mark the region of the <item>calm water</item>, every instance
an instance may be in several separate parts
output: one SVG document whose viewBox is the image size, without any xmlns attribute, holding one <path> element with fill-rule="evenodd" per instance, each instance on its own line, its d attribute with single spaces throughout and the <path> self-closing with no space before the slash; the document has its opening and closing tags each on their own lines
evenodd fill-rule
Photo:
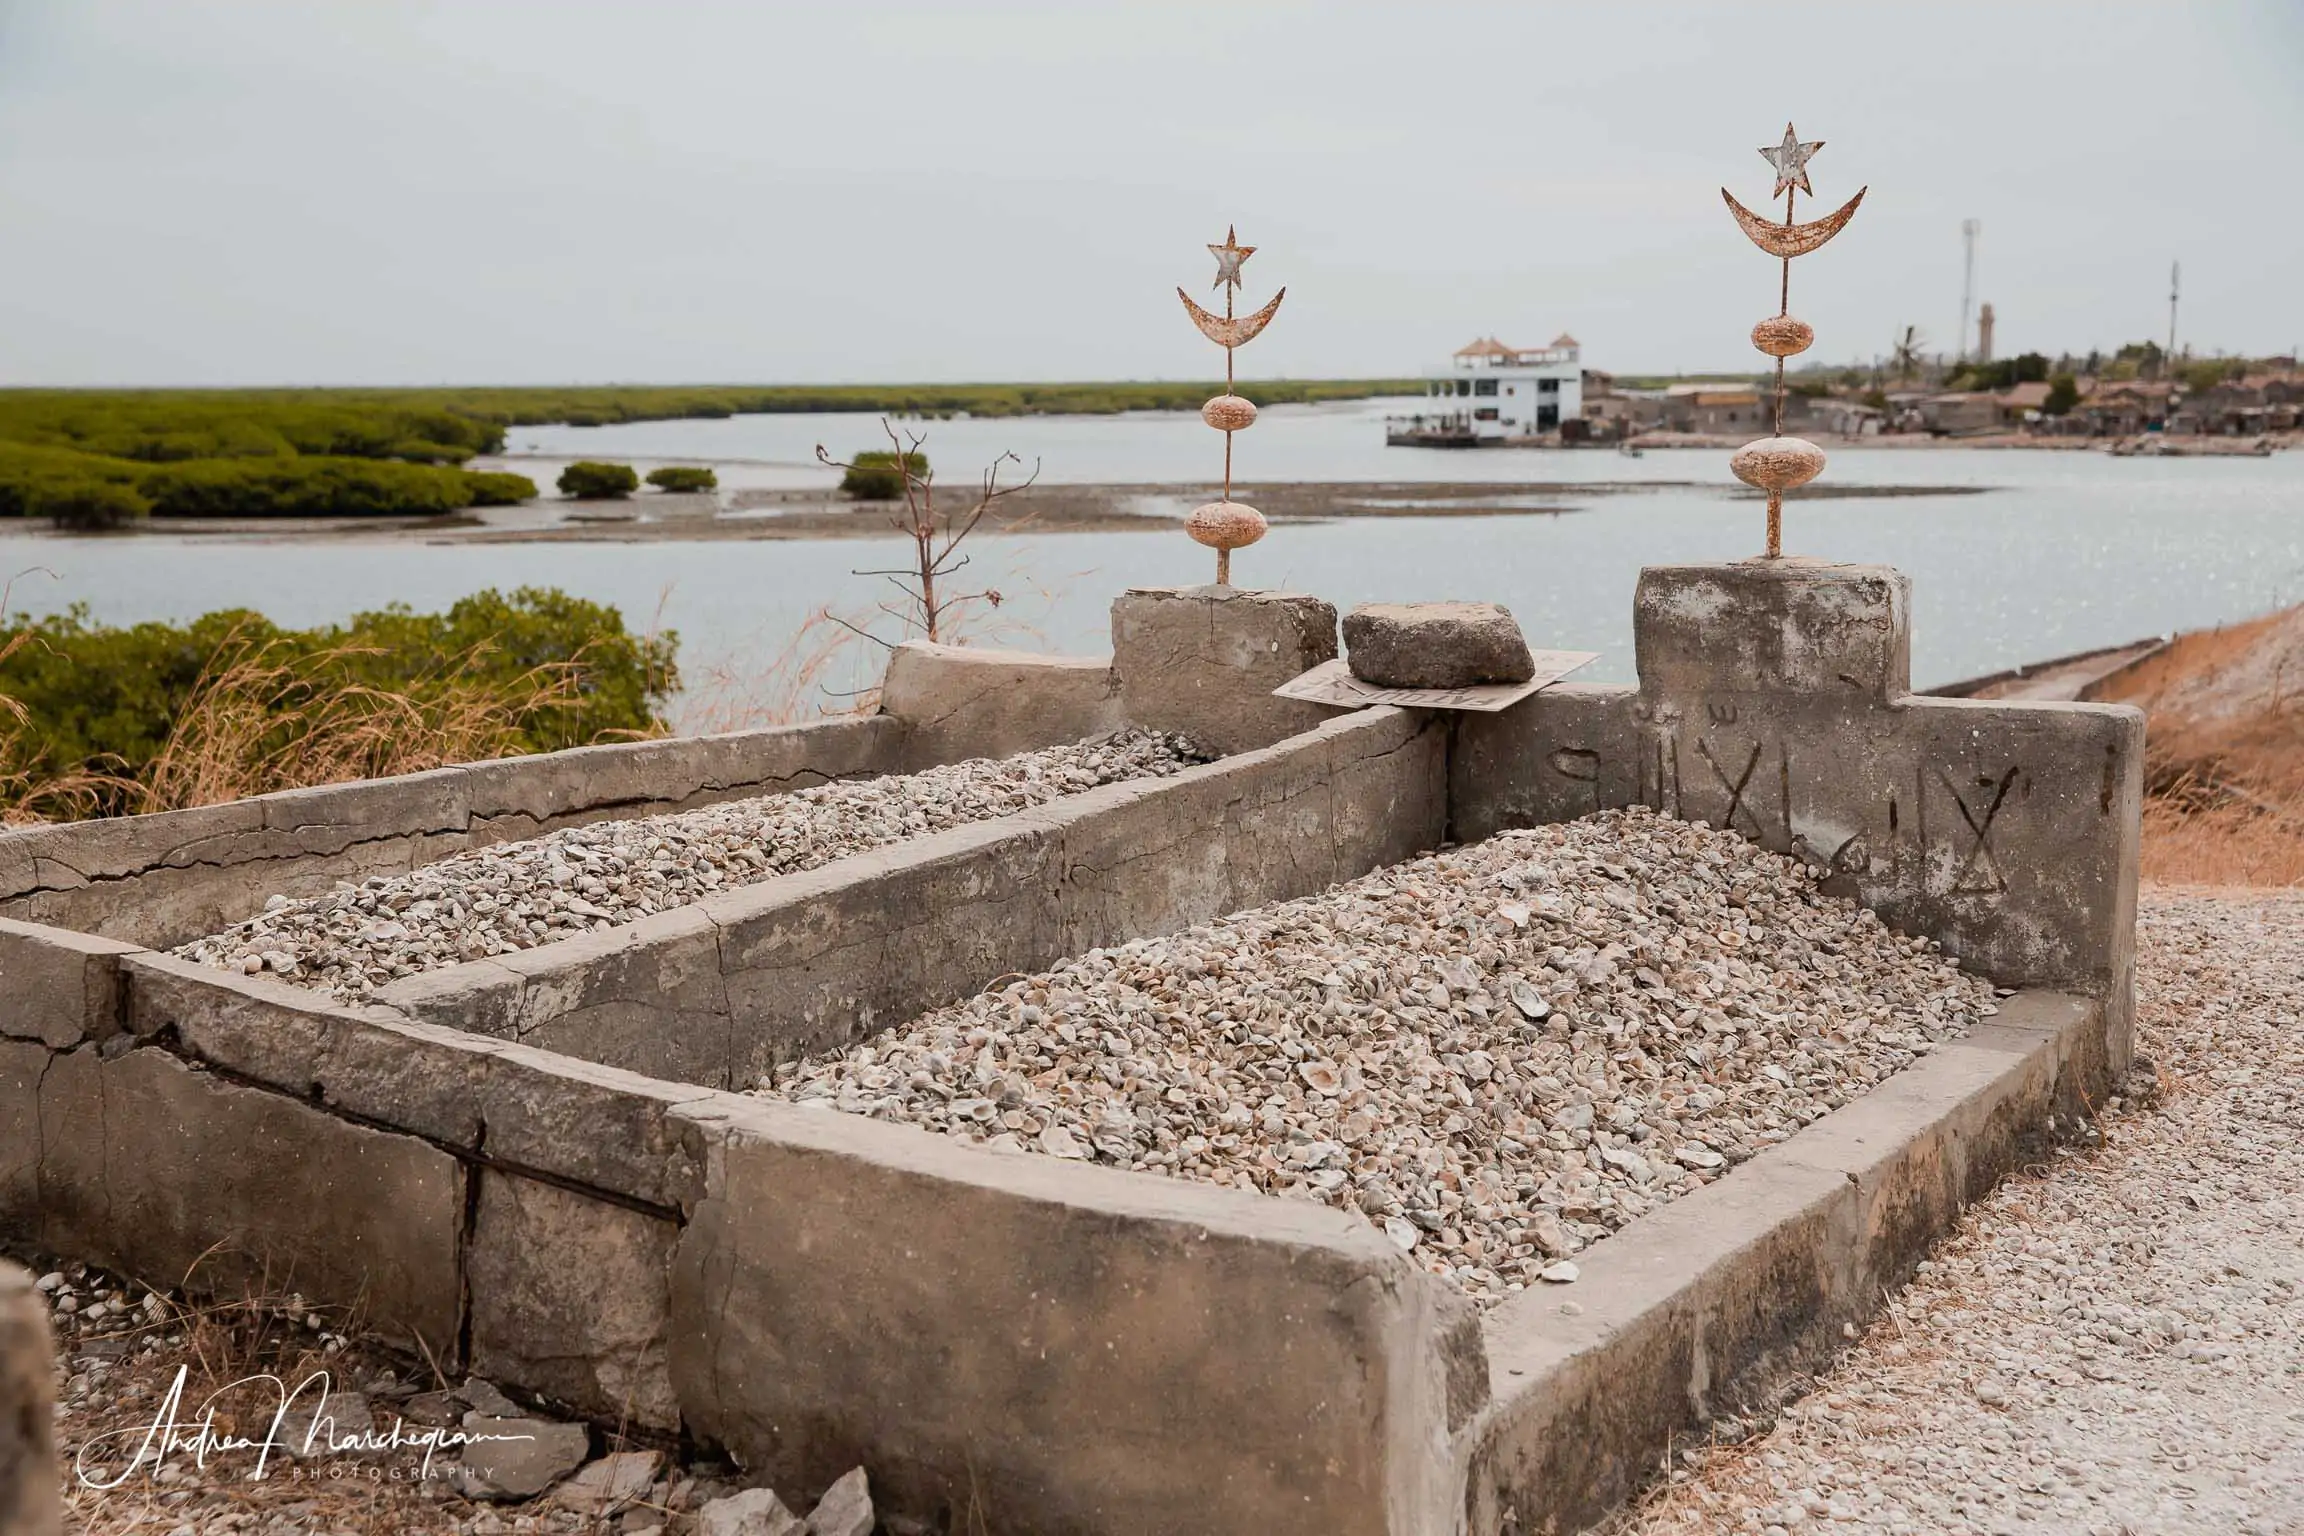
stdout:
<svg viewBox="0 0 2304 1536">
<path fill-rule="evenodd" d="M 1731 485 L 1724 452 L 1651 452 L 1639 459 L 1592 451 L 1406 449 L 1385 447 L 1380 418 L 1425 407 L 1421 398 L 1272 407 L 1237 442 L 1237 470 L 1243 481 L 1618 482 L 1695 481 Z M 1221 470 L 1219 442 L 1193 412 L 1098 416 L 898 421 L 899 430 L 919 433 L 940 476 L 970 483 L 998 454 L 1014 453 L 1052 484 L 1171 483 L 1203 479 Z M 599 428 L 537 427 L 513 429 L 507 451 L 534 460 L 545 484 L 568 459 L 601 458 L 644 465 L 655 462 L 713 463 L 728 486 L 830 486 L 838 477 L 815 462 L 814 448 L 821 443 L 837 458 L 890 446 L 877 416 L 860 412 L 640 423 Z M 2010 455 L 2003 452 L 1954 453 L 1885 450 L 1858 455 L 1873 466 L 1851 478 L 1851 484 L 2003 484 L 1993 469 Z"/>
<path fill-rule="evenodd" d="M 2304 598 L 2304 453 L 2260 459 L 2115 460 L 2101 454 L 1892 449 L 1835 451 L 1825 479 L 1841 485 L 1990 486 L 1981 494 L 1812 502 L 1787 509 L 1787 547 L 1800 554 L 1896 564 L 1915 578 L 1915 679 L 1923 686 L 2101 644 L 2230 620 Z M 1455 597 L 1500 600 L 1516 613 L 1533 644 L 1602 651 L 1584 678 L 1630 680 L 1629 597 L 1641 564 L 1745 557 L 1759 544 L 1760 508 L 1730 499 L 1723 451 L 1652 451 L 1638 461 L 1603 452 L 1385 450 L 1373 404 L 1271 410 L 1239 444 L 1243 478 L 1694 482 L 1592 500 L 1564 515 L 1347 521 L 1281 528 L 1234 560 L 1244 584 L 1316 592 L 1339 604 Z M 0 538 L 0 576 L 46 567 L 16 579 L 13 607 L 40 612 L 83 601 L 102 619 L 184 618 L 222 606 L 253 606 L 283 622 L 308 625 L 393 601 L 430 609 L 485 586 L 553 585 L 621 607 L 629 622 L 677 629 L 691 676 L 716 667 L 754 671 L 817 605 L 869 606 L 873 583 L 851 573 L 901 556 L 894 541 L 455 546 L 358 537 L 311 540 L 145 537 L 91 540 L 14 533 Z M 984 538 L 970 574 L 1011 593 L 1016 644 L 1076 652 L 1105 649 L 1107 603 L 1124 586 L 1205 580 L 1211 557 L 1176 531 Z M 929 452 L 956 479 L 1006 447 L 1041 456 L 1051 481 L 1163 483 L 1207 474 L 1215 443 L 1193 415 L 928 422 Z M 806 456 L 818 439 L 841 454 L 869 446 L 874 420 L 846 415 L 518 430 L 513 452 L 719 463 L 727 483 L 815 483 Z"/>
</svg>

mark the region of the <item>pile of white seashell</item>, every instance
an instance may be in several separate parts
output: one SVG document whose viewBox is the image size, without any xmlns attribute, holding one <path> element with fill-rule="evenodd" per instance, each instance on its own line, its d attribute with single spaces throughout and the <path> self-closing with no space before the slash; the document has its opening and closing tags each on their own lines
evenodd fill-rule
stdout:
<svg viewBox="0 0 2304 1536">
<path fill-rule="evenodd" d="M 903 775 L 829 783 L 784 794 L 733 801 L 672 814 L 588 824 L 468 852 L 401 874 L 378 876 L 318 898 L 271 897 L 261 915 L 173 952 L 222 969 L 264 973 L 358 1001 L 401 976 L 524 949 L 693 903 L 713 894 L 947 828 L 1003 816 L 1108 783 L 1174 773 L 1208 758 L 1180 737 L 1130 729 L 1113 736 L 996 760 L 973 760 Z"/>
<path fill-rule="evenodd" d="M 1728 833 L 1638 810 L 1514 833 L 1389 868 L 1315 896 L 1242 913 L 1178 934 L 1096 952 L 926 1016 L 836 1057 L 784 1064 L 758 1092 L 937 1130 L 999 1149 L 1081 1159 L 1323 1202 L 1363 1213 L 1431 1269 L 1490 1302 L 1539 1278 L 1573 1280 L 1572 1253 L 1813 1121 L 1993 1011 L 1994 988 L 1852 903 L 1820 894 L 1813 871 Z"/>
</svg>

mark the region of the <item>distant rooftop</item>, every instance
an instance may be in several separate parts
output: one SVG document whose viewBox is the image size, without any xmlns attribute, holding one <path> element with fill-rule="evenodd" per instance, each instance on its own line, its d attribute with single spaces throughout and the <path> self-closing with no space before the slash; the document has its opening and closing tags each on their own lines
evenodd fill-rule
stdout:
<svg viewBox="0 0 2304 1536">
<path fill-rule="evenodd" d="M 1452 354 L 1453 359 L 1459 361 L 1485 361 L 1500 365 L 1527 363 L 1549 364 L 1570 360 L 1560 354 L 1574 352 L 1580 348 L 1580 343 L 1570 334 L 1564 332 L 1546 347 L 1536 348 L 1515 347 L 1504 343 L 1494 335 L 1476 339 Z"/>
<path fill-rule="evenodd" d="M 1517 350 L 1507 346 L 1492 336 L 1487 338 L 1478 339 L 1457 351 L 1452 355 L 1459 358 L 1472 357 L 1509 357 L 1517 355 Z"/>
</svg>

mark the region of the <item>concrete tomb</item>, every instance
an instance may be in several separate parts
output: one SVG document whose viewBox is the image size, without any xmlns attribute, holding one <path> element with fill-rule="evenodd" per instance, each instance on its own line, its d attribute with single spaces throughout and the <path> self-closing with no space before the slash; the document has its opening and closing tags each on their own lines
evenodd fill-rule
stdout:
<svg viewBox="0 0 2304 1536">
<path fill-rule="evenodd" d="M 1316 598 L 1214 588 L 1130 591 L 1116 603 L 1108 662 L 904 647 L 876 717 L 719 738 L 591 749 L 124 821 L 0 833 L 0 1218 L 12 1236 L 165 1286 L 227 1292 L 261 1277 L 563 1411 L 695 1435 L 804 1499 L 863 1463 L 880 1508 L 931 1522 L 974 1504 L 1017 1533 L 1501 1533 L 1573 1528 L 1631 1492 L 1669 1441 L 1821 1357 L 1974 1198 L 2126 1067 L 2143 721 L 2125 707 L 1934 702 L 1908 693 L 1909 583 L 1888 569 L 1775 561 L 1645 572 L 1637 596 L 1638 687 L 1553 686 L 1493 715 L 1321 708 L 1270 690 L 1337 653 L 1335 609 Z M 1006 1156 L 861 1117 L 730 1093 L 790 1054 L 829 1049 L 1053 960 L 1319 890 L 1438 845 L 1636 803 L 1732 829 L 1820 868 L 1843 890 L 2011 989 L 2000 1018 L 1583 1254 L 1575 1313 L 1547 1286 L 1479 1314 L 1362 1219 L 1315 1205 L 1037 1156 Z M 1127 723 L 1190 734 L 1230 757 L 738 888 L 619 928 L 415 977 L 365 1007 L 154 953 L 291 895 L 554 826 L 1050 744 Z"/>
</svg>

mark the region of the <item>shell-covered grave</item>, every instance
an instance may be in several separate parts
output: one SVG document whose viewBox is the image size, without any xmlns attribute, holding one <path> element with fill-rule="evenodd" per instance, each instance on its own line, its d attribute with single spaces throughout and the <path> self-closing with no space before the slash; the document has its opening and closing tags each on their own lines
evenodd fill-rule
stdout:
<svg viewBox="0 0 2304 1536">
<path fill-rule="evenodd" d="M 798 1102 L 914 1124 L 998 1149 L 1079 1159 L 1306 1199 L 1365 1214 L 1432 1271 L 1491 1302 L 1539 1278 L 1573 1279 L 1571 1254 L 1806 1125 L 1995 1011 L 1992 985 L 1958 970 L 1930 941 L 1893 934 L 1870 910 L 1820 892 L 1814 871 L 1729 833 L 1635 809 L 1511 833 L 1381 870 L 1322 893 L 1083 956 L 932 1013 L 839 1055 L 783 1065 L 761 1090 Z"/>
</svg>

